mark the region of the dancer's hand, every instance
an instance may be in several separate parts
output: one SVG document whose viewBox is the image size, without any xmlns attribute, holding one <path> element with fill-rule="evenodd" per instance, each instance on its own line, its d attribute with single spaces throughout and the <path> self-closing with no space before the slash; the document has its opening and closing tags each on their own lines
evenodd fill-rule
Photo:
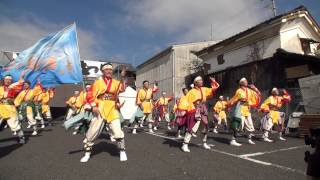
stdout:
<svg viewBox="0 0 320 180">
<path fill-rule="evenodd" d="M 215 82 L 215 78 L 210 76 L 209 79 L 212 81 L 210 82 Z"/>
</svg>

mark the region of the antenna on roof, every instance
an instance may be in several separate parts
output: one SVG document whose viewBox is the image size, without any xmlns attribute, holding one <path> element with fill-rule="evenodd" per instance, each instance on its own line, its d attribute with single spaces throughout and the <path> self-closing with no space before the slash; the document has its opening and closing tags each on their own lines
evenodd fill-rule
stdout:
<svg viewBox="0 0 320 180">
<path fill-rule="evenodd" d="M 277 11 L 276 6 L 276 1 L 274 0 L 270 0 L 271 2 L 272 3 L 264 7 L 267 8 L 271 8 L 273 13 L 274 18 L 277 14 L 276 9 Z M 263 1 L 265 0 L 260 0 Z"/>
<path fill-rule="evenodd" d="M 213 41 L 213 24 L 211 24 L 211 29 L 210 40 Z"/>
</svg>

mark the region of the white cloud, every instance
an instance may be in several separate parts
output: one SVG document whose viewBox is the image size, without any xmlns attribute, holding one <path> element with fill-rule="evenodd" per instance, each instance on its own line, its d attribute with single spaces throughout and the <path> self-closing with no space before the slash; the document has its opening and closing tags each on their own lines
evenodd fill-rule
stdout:
<svg viewBox="0 0 320 180">
<path fill-rule="evenodd" d="M 44 36 L 49 34 L 61 30 L 69 24 L 57 24 L 53 23 L 41 18 L 33 16 L 32 14 L 25 14 L 16 18 L 9 18 L 4 16 L 0 18 L 0 50 L 16 51 L 18 52 L 26 49 L 31 46 Z M 81 58 L 96 58 L 96 49 L 100 47 L 99 42 L 100 41 L 96 41 L 97 37 L 91 32 L 77 27 L 79 42 Z"/>
<path fill-rule="evenodd" d="M 140 0 L 133 3 L 129 3 L 126 9 L 128 13 L 128 23 L 137 24 L 152 31 L 159 33 L 165 33 L 173 35 L 177 35 L 175 41 L 179 42 L 208 40 L 211 35 L 211 23 L 213 26 L 213 35 L 215 40 L 220 40 L 251 27 L 265 19 L 271 15 L 271 10 L 265 8 L 266 4 L 271 2 L 267 0 L 190 0 Z"/>
</svg>

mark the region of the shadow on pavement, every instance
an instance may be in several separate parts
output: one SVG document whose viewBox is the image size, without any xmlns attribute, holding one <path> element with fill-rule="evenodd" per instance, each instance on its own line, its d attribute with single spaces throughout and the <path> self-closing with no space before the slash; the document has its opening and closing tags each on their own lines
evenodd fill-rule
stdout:
<svg viewBox="0 0 320 180">
<path fill-rule="evenodd" d="M 110 155 L 115 156 L 119 156 L 119 151 L 118 147 L 114 144 L 109 143 L 105 142 L 99 142 L 99 143 L 93 146 L 93 154 L 91 155 L 96 155 L 101 153 L 104 152 L 108 152 Z"/>
<path fill-rule="evenodd" d="M 23 146 L 23 145 L 16 143 L 17 144 L 12 144 L 7 146 L 1 147 L 0 148 L 0 159 L 6 156 L 17 149 Z M 15 139 L 16 141 L 16 138 Z"/>
<path fill-rule="evenodd" d="M 229 146 L 230 142 L 230 139 L 222 137 L 219 137 L 209 136 L 208 139 L 212 139 L 217 142 L 225 144 L 228 144 Z"/>
</svg>

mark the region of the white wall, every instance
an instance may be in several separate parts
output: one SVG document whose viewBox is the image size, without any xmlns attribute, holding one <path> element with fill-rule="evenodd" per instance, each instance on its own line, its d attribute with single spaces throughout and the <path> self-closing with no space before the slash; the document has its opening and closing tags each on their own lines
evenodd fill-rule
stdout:
<svg viewBox="0 0 320 180">
<path fill-rule="evenodd" d="M 304 53 L 301 47 L 300 39 L 298 38 L 310 38 L 315 40 L 320 41 L 320 35 L 315 32 L 313 28 L 307 21 L 304 17 L 301 17 L 287 22 L 283 24 L 280 32 L 281 36 L 281 47 L 287 51 L 295 53 L 303 54 Z M 314 43 L 311 47 L 312 52 L 313 52 L 316 47 Z"/>
<path fill-rule="evenodd" d="M 211 69 L 210 69 L 209 73 L 211 73 L 223 70 L 230 67 L 233 67 L 247 63 L 254 60 L 250 56 L 253 50 L 251 49 L 253 49 L 252 45 L 256 40 L 253 39 L 251 44 L 244 46 L 235 48 L 231 50 L 225 51 L 221 51 L 217 53 L 210 53 L 201 57 L 202 59 L 211 65 Z M 280 48 L 280 37 L 278 36 L 274 36 L 257 42 L 257 47 L 259 47 L 260 51 L 259 55 L 260 54 L 262 58 L 262 59 L 267 58 L 273 56 L 273 55 L 276 50 L 276 49 Z M 224 54 L 224 58 L 225 62 L 223 64 L 219 65 L 217 60 L 217 56 L 221 54 Z"/>
</svg>

